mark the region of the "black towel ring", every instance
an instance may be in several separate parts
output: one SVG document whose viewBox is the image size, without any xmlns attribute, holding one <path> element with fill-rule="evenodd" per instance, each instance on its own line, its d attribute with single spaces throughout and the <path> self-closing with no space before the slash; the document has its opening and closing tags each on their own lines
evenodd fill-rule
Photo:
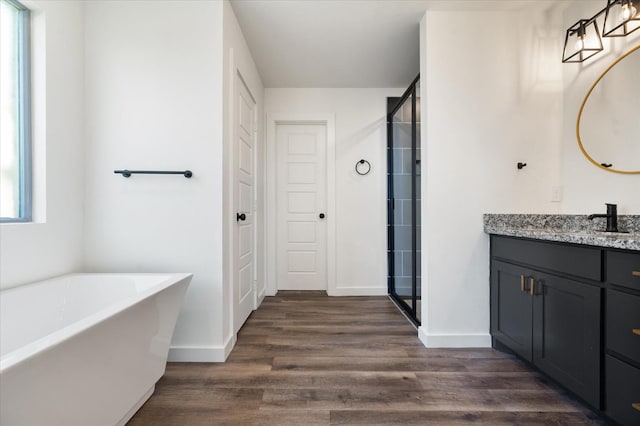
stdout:
<svg viewBox="0 0 640 426">
<path fill-rule="evenodd" d="M 356 172 L 360 175 L 366 175 L 370 172 L 371 168 L 371 164 L 366 160 L 362 159 L 356 163 L 355 168 Z"/>
</svg>

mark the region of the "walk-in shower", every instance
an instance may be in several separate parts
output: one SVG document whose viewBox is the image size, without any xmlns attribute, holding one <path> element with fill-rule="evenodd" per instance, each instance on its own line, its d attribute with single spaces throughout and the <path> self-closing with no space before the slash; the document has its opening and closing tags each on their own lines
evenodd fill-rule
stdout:
<svg viewBox="0 0 640 426">
<path fill-rule="evenodd" d="M 391 296 L 415 324 L 419 325 L 421 321 L 421 281 L 420 258 L 421 252 L 420 229 L 420 206 L 421 196 L 420 177 L 421 173 L 420 130 L 420 98 L 419 89 L 420 83 L 419 75 L 400 98 L 388 98 L 387 132 L 388 138 L 387 155 L 388 215 L 388 291 Z"/>
</svg>

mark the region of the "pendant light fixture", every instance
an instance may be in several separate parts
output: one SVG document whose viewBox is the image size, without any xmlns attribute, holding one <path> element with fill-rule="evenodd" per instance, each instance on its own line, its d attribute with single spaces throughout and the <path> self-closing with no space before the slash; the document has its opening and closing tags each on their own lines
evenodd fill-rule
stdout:
<svg viewBox="0 0 640 426">
<path fill-rule="evenodd" d="M 623 37 L 640 28 L 640 12 L 632 0 L 608 0 L 603 27 L 603 36 L 608 37 Z"/>
<path fill-rule="evenodd" d="M 601 35 L 605 37 L 623 37 L 640 28 L 640 0 L 628 0 L 607 0 L 607 5 L 590 19 L 581 19 L 566 31 L 562 62 L 582 62 L 603 50 L 603 45 Z M 604 13 L 604 20 L 602 34 L 600 34 L 596 20 Z"/>
<path fill-rule="evenodd" d="M 563 62 L 582 62 L 587 59 L 603 50 L 603 46 L 598 27 L 595 19 L 588 20 L 582 19 L 567 30 L 565 38 L 563 57 Z"/>
</svg>

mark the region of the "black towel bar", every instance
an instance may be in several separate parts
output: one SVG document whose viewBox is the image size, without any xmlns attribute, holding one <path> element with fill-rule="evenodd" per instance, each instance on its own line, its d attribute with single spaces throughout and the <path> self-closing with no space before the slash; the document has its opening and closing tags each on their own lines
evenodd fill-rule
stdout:
<svg viewBox="0 0 640 426">
<path fill-rule="evenodd" d="M 114 174 L 122 174 L 123 177 L 128 178 L 133 174 L 177 174 L 182 175 L 186 178 L 191 178 L 193 175 L 192 171 L 188 170 L 182 171 L 164 171 L 142 170 L 128 170 L 114 170 Z"/>
</svg>

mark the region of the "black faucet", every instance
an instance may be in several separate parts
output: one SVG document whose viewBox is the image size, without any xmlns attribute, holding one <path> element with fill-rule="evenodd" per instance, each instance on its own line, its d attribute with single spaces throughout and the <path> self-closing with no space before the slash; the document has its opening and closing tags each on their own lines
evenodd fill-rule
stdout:
<svg viewBox="0 0 640 426">
<path fill-rule="evenodd" d="M 607 214 L 593 214 L 588 216 L 589 221 L 595 218 L 607 218 L 606 227 L 606 232 L 618 232 L 617 221 L 617 204 L 612 204 L 606 203 L 607 209 Z"/>
</svg>

